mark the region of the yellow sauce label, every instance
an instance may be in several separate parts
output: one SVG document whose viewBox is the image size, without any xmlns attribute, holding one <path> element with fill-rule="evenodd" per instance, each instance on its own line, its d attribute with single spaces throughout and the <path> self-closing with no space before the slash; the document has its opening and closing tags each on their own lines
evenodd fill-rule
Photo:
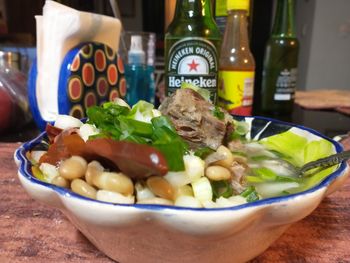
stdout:
<svg viewBox="0 0 350 263">
<path fill-rule="evenodd" d="M 227 16 L 227 7 L 226 0 L 216 0 L 215 10 L 215 14 L 216 18 L 218 16 Z"/>
<path fill-rule="evenodd" d="M 250 115 L 252 109 L 254 86 L 254 71 L 219 71 L 219 79 L 218 98 L 218 102 L 220 106 L 226 109 L 231 113 L 235 114 Z"/>
</svg>

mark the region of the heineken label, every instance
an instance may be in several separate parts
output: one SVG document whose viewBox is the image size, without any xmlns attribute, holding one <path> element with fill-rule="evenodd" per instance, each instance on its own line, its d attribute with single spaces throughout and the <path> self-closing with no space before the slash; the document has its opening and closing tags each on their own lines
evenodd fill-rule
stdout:
<svg viewBox="0 0 350 263">
<path fill-rule="evenodd" d="M 174 43 L 169 50 L 168 57 L 168 62 L 166 70 L 166 82 L 168 91 L 168 95 L 176 91 L 175 90 L 181 87 L 181 83 L 184 82 L 190 83 L 204 89 L 208 89 L 211 94 L 211 100 L 215 101 L 216 95 L 218 76 L 218 67 L 217 50 L 214 44 L 209 40 L 202 38 L 194 38 L 184 38 Z"/>
<path fill-rule="evenodd" d="M 277 77 L 276 84 L 276 91 L 274 95 L 274 100 L 279 101 L 288 101 L 294 99 L 294 97 L 296 86 L 297 69 L 295 68 L 289 69 L 291 70 L 285 69 L 280 72 L 279 76 Z"/>
</svg>

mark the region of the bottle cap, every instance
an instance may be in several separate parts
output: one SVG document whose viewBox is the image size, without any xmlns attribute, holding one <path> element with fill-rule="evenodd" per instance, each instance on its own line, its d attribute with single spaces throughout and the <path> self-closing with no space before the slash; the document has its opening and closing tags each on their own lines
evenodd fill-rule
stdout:
<svg viewBox="0 0 350 263">
<path fill-rule="evenodd" d="M 128 52 L 128 63 L 131 64 L 145 64 L 145 53 L 142 46 L 142 37 L 139 35 L 132 35 L 131 38 L 130 50 Z"/>
<path fill-rule="evenodd" d="M 227 10 L 242 10 L 249 11 L 250 0 L 227 0 Z"/>
</svg>

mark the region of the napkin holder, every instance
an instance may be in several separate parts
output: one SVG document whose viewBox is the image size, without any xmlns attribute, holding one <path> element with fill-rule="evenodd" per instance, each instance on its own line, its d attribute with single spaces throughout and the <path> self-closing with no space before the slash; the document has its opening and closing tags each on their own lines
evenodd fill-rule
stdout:
<svg viewBox="0 0 350 263">
<path fill-rule="evenodd" d="M 87 42 L 78 45 L 69 51 L 64 58 L 62 63 L 60 69 L 57 97 L 58 105 L 58 114 L 65 114 L 73 116 L 80 119 L 86 117 L 85 113 L 87 108 L 94 105 L 99 105 L 107 101 L 113 101 L 116 97 L 125 98 L 127 89 L 124 74 L 124 66 L 121 57 L 107 45 L 95 42 Z M 28 89 L 29 102 L 33 118 L 40 130 L 44 130 L 47 122 L 51 122 L 42 117 L 41 111 L 38 106 L 36 91 L 37 69 L 37 63 L 34 59 L 29 75 Z"/>
</svg>

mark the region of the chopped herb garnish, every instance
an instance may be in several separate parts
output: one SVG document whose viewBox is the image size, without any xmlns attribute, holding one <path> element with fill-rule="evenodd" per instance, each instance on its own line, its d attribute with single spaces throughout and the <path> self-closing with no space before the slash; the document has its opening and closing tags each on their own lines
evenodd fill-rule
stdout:
<svg viewBox="0 0 350 263">
<path fill-rule="evenodd" d="M 194 155 L 199 157 L 200 158 L 204 160 L 207 156 L 214 152 L 214 150 L 208 147 L 201 147 L 203 148 L 198 148 L 194 153 Z"/>
<path fill-rule="evenodd" d="M 277 174 L 271 170 L 265 167 L 260 167 L 262 168 L 253 169 L 254 174 L 259 177 L 264 181 L 275 181 L 277 177 Z"/>
<path fill-rule="evenodd" d="M 245 198 L 246 198 L 247 202 L 251 202 L 256 201 L 260 199 L 258 194 L 254 186 L 248 186 L 240 195 Z"/>
<path fill-rule="evenodd" d="M 232 185 L 228 182 L 230 181 L 223 180 L 221 181 L 212 181 L 211 183 L 213 191 L 213 200 L 215 201 L 217 198 L 222 197 L 228 198 L 228 197 L 232 196 L 233 192 Z"/>
<path fill-rule="evenodd" d="M 167 161 L 168 166 L 170 171 L 179 171 L 184 170 L 183 155 L 188 151 L 188 144 L 177 134 L 175 129 L 169 119 L 165 116 L 153 117 L 153 105 L 144 101 L 140 101 L 130 109 L 112 102 L 103 103 L 102 107 L 95 106 L 88 108 L 87 113 L 88 119 L 88 123 L 93 124 L 101 131 L 92 138 L 107 137 L 117 140 L 123 140 L 137 143 L 146 144 L 153 146 L 162 152 Z"/>
<path fill-rule="evenodd" d="M 223 112 L 219 106 L 215 106 L 213 111 L 213 115 L 220 120 L 224 120 L 225 116 L 224 112 Z"/>
</svg>

